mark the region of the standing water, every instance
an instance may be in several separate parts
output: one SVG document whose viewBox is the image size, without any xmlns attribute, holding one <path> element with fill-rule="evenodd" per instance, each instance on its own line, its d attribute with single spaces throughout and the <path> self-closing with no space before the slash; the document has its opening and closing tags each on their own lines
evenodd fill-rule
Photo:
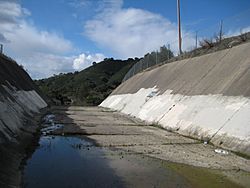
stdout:
<svg viewBox="0 0 250 188">
<path fill-rule="evenodd" d="M 76 137 L 48 136 L 42 136 L 40 140 L 40 145 L 31 158 L 27 162 L 27 164 L 24 170 L 23 187 L 28 188 L 45 188 L 54 188 L 58 187 L 62 188 L 70 187 L 74 188 L 81 187 L 89 188 L 100 187 L 167 187 L 189 187 L 188 182 L 182 177 L 176 173 L 162 166 L 160 161 L 136 155 L 131 155 L 121 156 L 119 151 L 111 151 L 107 152 L 107 149 L 93 146 L 93 143 L 87 140 Z"/>
<path fill-rule="evenodd" d="M 39 146 L 35 151 L 30 159 L 28 160 L 23 172 L 23 187 L 26 188 L 82 188 L 108 188 L 117 187 L 121 188 L 126 187 L 141 188 L 158 187 L 156 188 L 174 187 L 237 187 L 237 185 L 229 181 L 220 175 L 211 173 L 208 169 L 204 169 L 171 163 L 148 157 L 142 154 L 123 149 L 116 149 L 112 147 L 99 147 L 93 140 L 80 136 L 71 137 L 65 136 L 52 136 L 53 130 L 60 129 L 63 125 L 54 123 L 55 115 L 47 115 L 44 119 L 44 128 L 41 130 L 43 135 L 40 139 Z"/>
</svg>

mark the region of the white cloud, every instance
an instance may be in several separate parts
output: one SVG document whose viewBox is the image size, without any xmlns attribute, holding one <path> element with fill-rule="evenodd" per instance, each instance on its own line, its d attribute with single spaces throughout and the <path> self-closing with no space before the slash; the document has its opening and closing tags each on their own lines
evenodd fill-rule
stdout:
<svg viewBox="0 0 250 188">
<path fill-rule="evenodd" d="M 225 34 L 225 38 L 226 37 L 236 36 L 244 33 L 250 32 L 250 26 L 247 27 L 246 27 L 239 29 L 234 30 L 230 30 Z"/>
<path fill-rule="evenodd" d="M 73 63 L 74 57 L 65 55 L 63 54 L 68 54 L 74 50 L 73 46 L 70 41 L 59 35 L 45 30 L 40 30 L 36 28 L 32 23 L 27 22 L 25 18 L 32 14 L 26 9 L 22 8 L 20 4 L 17 3 L 17 1 L 1 0 L 0 3 L 0 39 L 3 44 L 4 42 L 4 53 L 11 56 L 12 58 L 16 59 L 18 63 L 22 64 L 28 71 L 33 78 L 39 78 L 46 77 L 63 72 L 73 71 Z"/>
<path fill-rule="evenodd" d="M 27 68 L 28 73 L 32 76 L 31 77 L 35 79 L 44 78 L 51 76 L 55 74 L 62 73 L 70 72 L 74 71 L 73 66 L 73 61 L 75 57 L 69 56 L 61 56 L 53 54 L 37 53 L 32 53 L 31 55 L 26 57 L 22 57 L 19 59 L 17 59 L 18 62 L 23 65 L 26 70 Z"/>
<path fill-rule="evenodd" d="M 148 52 L 158 49 L 161 46 L 170 42 L 172 50 L 177 51 L 177 29 L 176 24 L 171 22 L 167 19 L 158 14 L 153 13 L 145 10 L 132 8 L 122 8 L 122 1 L 106 0 L 102 6 L 102 10 L 94 19 L 87 21 L 84 27 L 85 31 L 84 34 L 103 48 L 107 48 L 120 57 L 125 58 L 129 57 L 142 56 Z M 183 35 L 187 36 L 182 40 L 186 42 L 183 48 L 188 48 L 192 45 L 194 45 L 194 37 L 187 32 L 183 31 Z"/>
<path fill-rule="evenodd" d="M 91 4 L 91 0 L 71 0 L 67 2 L 69 3 L 68 4 L 73 7 L 76 8 L 78 8 L 85 7 Z"/>
<path fill-rule="evenodd" d="M 34 26 L 24 21 L 20 22 L 18 27 L 12 32 L 7 32 L 5 33 L 5 37 L 11 42 L 6 45 L 6 46 L 11 49 L 14 53 L 19 54 L 26 55 L 32 52 L 48 53 L 49 52 L 51 53 L 62 54 L 70 51 L 74 49 L 73 48 L 71 42 L 57 35 L 57 34 L 46 31 L 41 31 L 37 30 Z"/>
<path fill-rule="evenodd" d="M 2 23 L 11 22 L 9 23 L 14 23 L 16 22 L 16 18 L 22 16 L 25 12 L 24 13 L 20 5 L 14 2 L 2 1 L 1 0 L 0 7 L 0 19 Z"/>
<path fill-rule="evenodd" d="M 0 43 L 8 43 L 9 42 L 4 35 L 0 33 Z"/>
<path fill-rule="evenodd" d="M 74 59 L 73 64 L 73 68 L 76 70 L 81 70 L 86 68 L 90 66 L 94 62 L 98 63 L 98 62 L 102 61 L 105 57 L 104 55 L 99 53 L 93 54 L 87 54 L 83 53 L 78 56 L 78 57 Z"/>
</svg>

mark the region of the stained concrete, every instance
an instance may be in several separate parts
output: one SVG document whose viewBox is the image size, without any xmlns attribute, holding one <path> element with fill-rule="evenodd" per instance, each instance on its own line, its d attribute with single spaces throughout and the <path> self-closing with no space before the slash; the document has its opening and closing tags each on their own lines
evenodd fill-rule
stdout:
<svg viewBox="0 0 250 188">
<path fill-rule="evenodd" d="M 239 96 L 250 97 L 250 68 L 250 43 L 245 43 L 243 44 L 232 48 L 201 56 L 182 60 L 163 65 L 152 70 L 143 72 L 136 75 L 125 82 L 113 91 L 112 95 L 125 94 L 129 93 L 132 94 L 137 92 L 142 88 L 152 88 L 156 85 L 160 92 L 163 93 L 167 90 L 171 90 L 173 94 L 179 94 L 191 96 L 196 95 L 220 94 L 226 96 Z"/>
<path fill-rule="evenodd" d="M 145 71 L 136 75 L 120 85 L 107 99 L 102 102 L 100 106 L 109 108 L 139 118 L 149 124 L 157 124 L 169 130 L 175 131 L 181 134 L 197 138 L 205 141 L 209 141 L 218 146 L 235 151 L 244 153 L 250 155 L 250 89 L 250 43 L 244 43 L 244 44 L 228 49 L 198 57 L 183 60 L 167 64 L 149 71 Z"/>
<path fill-rule="evenodd" d="M 43 108 L 48 107 L 45 99 L 40 96 L 40 91 L 37 89 L 32 80 L 22 67 L 17 64 L 14 60 L 0 53 L 0 155 L 0 187 L 19 187 L 21 180 L 21 164 L 27 153 L 27 147 L 32 144 L 32 140 L 34 140 L 34 135 L 38 127 L 39 118 L 35 118 Z"/>
<path fill-rule="evenodd" d="M 179 134 L 167 131 L 158 127 L 146 125 L 140 120 L 105 108 L 95 107 L 77 107 L 73 106 L 68 108 L 62 108 L 56 107 L 51 110 L 56 115 L 55 123 L 64 124 L 63 128 L 60 130 L 56 130 L 50 134 L 54 135 L 75 136 L 85 136 L 95 143 L 95 147 L 106 149 L 108 154 L 110 150 L 120 153 L 121 160 L 128 158 L 125 156 L 138 155 L 139 157 L 148 156 L 166 161 L 168 161 L 201 167 L 205 167 L 205 169 L 215 169 L 224 176 L 228 177 L 236 183 L 249 188 L 250 183 L 249 179 L 250 165 L 250 160 L 238 156 L 231 152 L 227 155 L 219 154 L 215 152 L 216 147 L 208 144 L 204 144 L 198 140 L 182 136 Z M 214 182 L 210 182 L 209 187 L 213 186 Z M 114 166 L 116 169 L 121 167 Z M 194 171 L 190 171 L 187 173 L 191 173 Z M 88 147 L 91 151 L 91 146 Z"/>
</svg>

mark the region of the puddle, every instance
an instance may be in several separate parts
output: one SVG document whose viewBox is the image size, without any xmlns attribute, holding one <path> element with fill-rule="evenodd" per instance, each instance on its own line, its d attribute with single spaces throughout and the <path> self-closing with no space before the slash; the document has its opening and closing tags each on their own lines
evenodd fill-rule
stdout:
<svg viewBox="0 0 250 188">
<path fill-rule="evenodd" d="M 49 114 L 47 115 L 43 118 L 43 122 L 42 126 L 43 128 L 41 130 L 42 134 L 45 136 L 49 134 L 51 134 L 55 131 L 59 129 L 61 129 L 65 126 L 61 124 L 56 124 L 55 121 L 55 115 L 53 114 Z"/>
<path fill-rule="evenodd" d="M 119 151 L 112 151 L 105 148 L 95 147 L 91 141 L 75 137 L 49 136 L 42 136 L 40 139 L 40 145 L 33 154 L 31 158 L 28 160 L 24 170 L 23 179 L 23 187 L 28 188 L 42 188 L 70 187 L 74 188 L 81 187 L 89 188 L 108 187 L 117 187 L 121 188 L 126 187 L 189 187 L 189 183 L 181 176 L 163 166 L 160 160 L 156 160 L 138 155 L 124 155 Z"/>
<path fill-rule="evenodd" d="M 40 138 L 40 146 L 33 154 L 31 159 L 27 161 L 27 164 L 24 171 L 24 187 L 31 188 L 37 187 L 36 188 L 44 187 L 48 188 L 63 187 L 122 187 L 122 183 L 121 181 L 108 166 L 103 157 L 102 152 L 92 146 L 90 150 L 91 143 L 85 140 L 80 139 L 76 137 L 45 136 Z M 76 149 L 81 145 L 82 149 Z"/>
<path fill-rule="evenodd" d="M 55 130 L 63 128 L 63 125 L 55 123 L 55 117 L 52 113 L 44 117 L 43 129 L 41 130 L 42 134 L 39 142 L 39 146 L 35 151 L 32 156 L 27 162 L 27 164 L 24 168 L 23 175 L 22 187 L 27 188 L 76 188 L 111 188 L 116 187 L 123 188 L 127 187 L 140 188 L 154 188 L 177 187 L 181 188 L 196 187 L 237 187 L 237 185 L 229 181 L 223 176 L 210 172 L 211 170 L 171 163 L 127 151 L 115 149 L 111 147 L 97 147 L 92 140 L 78 136 L 73 137 L 63 136 L 57 136 L 49 135 Z"/>
<path fill-rule="evenodd" d="M 49 126 L 41 129 L 43 135 L 45 135 L 53 133 L 53 131 L 60 129 L 64 128 L 63 127 L 63 125 L 61 124 L 54 124 L 56 125 Z"/>
</svg>

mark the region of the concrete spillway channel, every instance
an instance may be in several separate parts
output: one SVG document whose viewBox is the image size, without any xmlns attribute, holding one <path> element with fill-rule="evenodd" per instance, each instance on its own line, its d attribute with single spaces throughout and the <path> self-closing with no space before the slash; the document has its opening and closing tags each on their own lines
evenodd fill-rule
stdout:
<svg viewBox="0 0 250 188">
<path fill-rule="evenodd" d="M 51 124 L 53 129 L 47 127 L 42 129 L 43 133 L 40 138 L 39 145 L 31 156 L 26 162 L 23 173 L 23 187 L 116 187 L 250 187 L 250 160 L 240 157 L 231 152 L 221 153 L 215 152 L 217 148 L 211 145 L 167 131 L 155 126 L 147 125 L 138 120 L 104 108 L 94 107 L 60 107 L 52 108 Z"/>
<path fill-rule="evenodd" d="M 118 86 L 107 99 L 102 102 L 100 106 L 121 112 L 135 117 L 152 124 L 157 124 L 165 129 L 177 132 L 183 135 L 189 136 L 212 143 L 217 146 L 247 155 L 250 155 L 250 125 L 249 127 L 250 118 L 250 42 L 247 42 L 231 48 L 200 56 L 180 60 L 172 63 L 168 63 L 150 70 L 146 70 L 135 75 Z"/>
</svg>

